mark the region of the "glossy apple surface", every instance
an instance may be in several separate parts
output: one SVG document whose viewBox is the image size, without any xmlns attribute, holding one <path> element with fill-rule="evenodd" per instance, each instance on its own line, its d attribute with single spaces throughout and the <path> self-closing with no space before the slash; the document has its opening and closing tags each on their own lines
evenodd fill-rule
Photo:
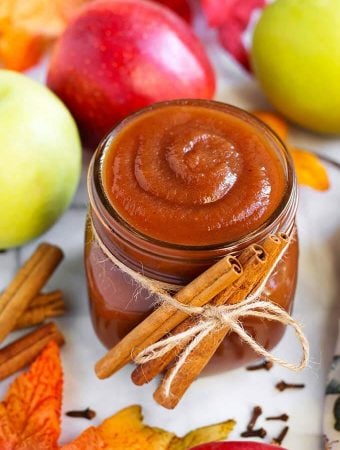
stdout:
<svg viewBox="0 0 340 450">
<path fill-rule="evenodd" d="M 255 29 L 252 50 L 252 59 L 254 72 L 268 98 L 277 110 L 293 121 L 302 126 L 318 132 L 333 133 L 340 133 L 340 91 L 339 87 L 340 73 L 340 0 L 277 0 L 265 9 Z"/>
<path fill-rule="evenodd" d="M 187 23 L 167 8 L 156 3 L 142 0 L 99 0 L 90 3 L 70 24 L 56 46 L 51 62 L 48 75 L 48 85 L 67 105 L 76 119 L 86 142 L 96 143 L 120 120 L 134 111 L 158 101 L 179 98 L 211 98 L 214 92 L 215 82 L 213 70 L 201 44 Z"/>
<path fill-rule="evenodd" d="M 70 203 L 78 183 L 81 164 L 81 146 L 75 122 L 66 108 L 54 94 L 45 87 L 18 73 L 0 69 L 0 203 L 1 207 L 0 224 L 0 250 L 20 245 L 38 236 L 48 229 L 59 217 Z"/>
<path fill-rule="evenodd" d="M 277 450 L 279 447 L 255 442 L 245 442 L 241 441 L 237 442 L 233 442 L 221 442 L 204 444 L 193 448 L 190 450 Z M 285 450 L 281 447 L 280 448 L 281 450 Z"/>
<path fill-rule="evenodd" d="M 192 14 L 191 13 L 191 9 L 189 4 L 187 0 L 153 0 L 171 9 L 185 20 L 190 23 Z"/>
</svg>

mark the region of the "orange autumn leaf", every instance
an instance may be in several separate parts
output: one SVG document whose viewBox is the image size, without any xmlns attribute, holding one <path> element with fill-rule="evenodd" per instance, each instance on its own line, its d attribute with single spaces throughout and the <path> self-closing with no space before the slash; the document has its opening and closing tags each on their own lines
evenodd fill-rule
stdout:
<svg viewBox="0 0 340 450">
<path fill-rule="evenodd" d="M 323 191 L 329 189 L 330 185 L 328 174 L 326 168 L 315 154 L 304 150 L 293 148 L 289 148 L 294 162 L 297 178 L 299 184 L 308 186 L 317 190 Z M 288 134 L 288 126 L 285 120 L 280 116 L 272 112 L 260 111 L 256 111 L 252 113 L 269 126 L 284 141 L 286 141 Z M 289 147 L 288 142 L 284 143 Z"/>
<path fill-rule="evenodd" d="M 267 125 L 284 141 L 288 138 L 288 125 L 284 118 L 275 113 L 266 111 L 254 111 L 253 114 L 254 115 L 261 120 Z"/>
<path fill-rule="evenodd" d="M 181 438 L 177 437 L 174 433 L 155 427 L 149 426 L 143 423 L 143 417 L 140 405 L 132 405 L 120 411 L 106 420 L 97 427 L 90 427 L 71 443 L 62 447 L 60 450 L 139 450 L 143 449 L 154 450 L 186 450 L 196 445 L 208 442 L 224 440 L 232 430 L 236 422 L 232 420 L 196 429 Z"/>
<path fill-rule="evenodd" d="M 20 440 L 20 445 L 14 450 L 52 450 L 58 448 L 57 444 L 60 433 L 60 415 L 62 396 L 62 391 L 63 377 L 58 345 L 51 341 L 31 366 L 28 371 L 17 377 L 10 387 L 2 404 L 2 408 L 6 410 L 8 423 L 16 433 Z M 0 430 L 3 433 L 6 427 Z"/>
<path fill-rule="evenodd" d="M 316 155 L 307 151 L 295 148 L 291 148 L 291 153 L 294 163 L 297 175 L 298 182 L 299 184 L 308 186 L 317 190 L 324 191 L 330 188 L 330 183 L 327 171 L 325 167 L 320 160 Z"/>
<path fill-rule="evenodd" d="M 110 450 L 113 448 L 107 444 L 103 439 L 98 431 L 98 429 L 94 427 L 90 427 L 84 431 L 81 435 L 72 442 L 62 447 L 60 450 L 94 450 L 92 449 L 101 450 Z"/>
<path fill-rule="evenodd" d="M 20 444 L 20 440 L 11 423 L 7 413 L 6 409 L 2 403 L 0 403 L 0 450 L 12 450 L 16 448 Z"/>
<path fill-rule="evenodd" d="M 0 62 L 5 68 L 16 70 L 24 70 L 36 64 L 50 42 L 61 34 L 70 19 L 80 6 L 90 0 L 0 0 Z"/>
</svg>

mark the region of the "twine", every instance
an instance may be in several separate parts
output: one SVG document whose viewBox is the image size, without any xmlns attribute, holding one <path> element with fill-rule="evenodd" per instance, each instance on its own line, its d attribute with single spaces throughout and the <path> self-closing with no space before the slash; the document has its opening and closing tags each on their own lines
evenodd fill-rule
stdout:
<svg viewBox="0 0 340 450">
<path fill-rule="evenodd" d="M 196 315 L 200 317 L 198 323 L 185 331 L 168 337 L 150 345 L 133 358 L 137 364 L 143 364 L 163 356 L 184 341 L 190 341 L 172 368 L 170 373 L 165 382 L 164 387 L 166 395 L 170 394 L 172 382 L 192 351 L 210 334 L 224 328 L 229 331 L 237 334 L 241 340 L 249 345 L 256 353 L 270 361 L 295 372 L 303 370 L 307 365 L 309 357 L 309 343 L 302 330 L 302 326 L 283 309 L 272 301 L 263 299 L 263 294 L 266 283 L 286 251 L 288 243 L 279 255 L 255 292 L 237 304 L 231 305 L 214 306 L 209 304 L 202 307 L 190 306 L 179 302 L 168 293 L 179 287 L 153 280 L 129 268 L 110 253 L 92 225 L 94 236 L 99 246 L 108 259 L 124 273 L 128 274 L 137 284 L 159 297 L 159 302 L 167 304 L 191 316 Z M 241 319 L 252 317 L 275 321 L 287 326 L 291 326 L 294 330 L 302 349 L 302 354 L 300 362 L 296 364 L 289 362 L 275 356 L 258 343 L 244 329 Z"/>
</svg>

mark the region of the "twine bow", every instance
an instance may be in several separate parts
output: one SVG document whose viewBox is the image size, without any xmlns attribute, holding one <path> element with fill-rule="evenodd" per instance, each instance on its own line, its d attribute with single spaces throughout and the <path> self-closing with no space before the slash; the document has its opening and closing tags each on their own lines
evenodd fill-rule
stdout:
<svg viewBox="0 0 340 450">
<path fill-rule="evenodd" d="M 264 357 L 270 361 L 293 371 L 299 371 L 305 368 L 308 362 L 309 356 L 309 343 L 303 332 L 301 325 L 284 310 L 280 307 L 271 301 L 261 299 L 257 292 L 237 304 L 231 305 L 215 306 L 207 305 L 203 307 L 196 307 L 184 305 L 173 298 L 169 298 L 165 301 L 180 310 L 190 315 L 199 315 L 200 319 L 197 324 L 185 331 L 165 338 L 149 346 L 133 358 L 137 364 L 142 364 L 157 358 L 161 357 L 170 351 L 178 345 L 184 340 L 189 341 L 189 343 L 173 367 L 164 387 L 166 394 L 169 395 L 172 382 L 178 372 L 190 354 L 200 343 L 207 336 L 222 328 L 225 328 L 237 334 L 243 342 L 247 343 L 256 353 Z M 255 339 L 246 332 L 240 320 L 248 317 L 253 317 L 275 321 L 293 328 L 302 348 L 302 356 L 300 362 L 296 364 L 288 362 L 275 356 L 255 341 Z"/>
</svg>

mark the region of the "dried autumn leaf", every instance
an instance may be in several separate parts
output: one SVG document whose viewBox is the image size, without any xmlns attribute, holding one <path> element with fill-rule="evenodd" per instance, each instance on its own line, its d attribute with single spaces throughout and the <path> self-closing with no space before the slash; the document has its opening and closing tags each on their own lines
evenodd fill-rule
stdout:
<svg viewBox="0 0 340 450">
<path fill-rule="evenodd" d="M 78 437 L 72 442 L 59 449 L 62 450 L 95 450 L 93 449 L 100 450 L 111 450 L 113 447 L 105 443 L 105 442 L 98 431 L 98 429 L 94 427 L 89 427 Z"/>
<path fill-rule="evenodd" d="M 97 436 L 92 435 L 93 426 L 91 432 L 91 437 L 93 441 L 97 440 L 102 446 L 97 448 L 108 450 L 125 450 L 129 449 L 134 450 L 144 449 L 153 450 L 158 450 L 167 449 L 170 442 L 175 435 L 157 428 L 153 428 L 143 424 L 143 418 L 140 405 L 133 405 L 122 410 L 113 416 L 105 420 L 96 430 Z M 63 447 L 62 450 L 86 450 L 91 448 L 86 446 L 88 437 L 88 429 L 72 443 Z"/>
<path fill-rule="evenodd" d="M 7 413 L 9 423 L 20 439 L 22 443 L 19 450 L 52 450 L 58 448 L 57 443 L 60 433 L 60 415 L 62 396 L 62 390 L 63 378 L 58 345 L 51 341 L 31 366 L 28 371 L 17 377 L 10 387 L 2 404 Z"/>
<path fill-rule="evenodd" d="M 171 442 L 168 450 L 186 450 L 198 445 L 210 442 L 224 440 L 230 434 L 234 427 L 236 423 L 234 420 L 230 420 L 212 425 L 199 428 L 190 432 L 182 438 L 175 437 Z"/>
<path fill-rule="evenodd" d="M 291 148 L 291 153 L 294 163 L 297 175 L 298 182 L 299 184 L 308 186 L 317 190 L 324 191 L 330 188 L 330 183 L 327 171 L 325 167 L 320 160 L 316 155 L 307 151 L 295 148 Z"/>
<path fill-rule="evenodd" d="M 328 174 L 326 168 L 315 154 L 307 151 L 295 148 L 290 148 L 291 154 L 293 159 L 298 181 L 299 184 L 308 186 L 317 190 L 323 191 L 328 189 L 330 185 Z M 256 111 L 252 113 L 265 123 L 284 141 L 286 141 L 288 136 L 288 125 L 285 119 L 273 112 L 261 111 Z"/>
<path fill-rule="evenodd" d="M 284 141 L 288 138 L 288 125 L 284 118 L 275 113 L 266 111 L 254 111 L 253 114 L 267 125 Z"/>
<path fill-rule="evenodd" d="M 203 427 L 189 433 L 182 438 L 178 438 L 175 434 L 155 427 L 151 427 L 143 424 L 143 418 L 140 405 L 133 405 L 122 410 L 113 416 L 107 419 L 97 428 L 91 427 L 84 432 L 73 442 L 65 446 L 60 450 L 90 450 L 94 449 L 111 450 L 138 450 L 142 449 L 155 450 L 184 450 L 188 449 L 194 445 L 207 442 L 225 439 L 234 426 L 234 421 L 230 421 L 223 423 L 206 427 Z"/>
<path fill-rule="evenodd" d="M 1 450 L 13 450 L 20 444 L 20 440 L 11 423 L 7 413 L 6 409 L 2 403 L 0 403 L 0 446 Z"/>
<path fill-rule="evenodd" d="M 37 63 L 39 59 L 51 41 L 60 35 L 73 14 L 77 11 L 78 8 L 88 0 L 0 0 L 0 62 L 4 67 L 15 70 L 24 70 Z"/>
</svg>

